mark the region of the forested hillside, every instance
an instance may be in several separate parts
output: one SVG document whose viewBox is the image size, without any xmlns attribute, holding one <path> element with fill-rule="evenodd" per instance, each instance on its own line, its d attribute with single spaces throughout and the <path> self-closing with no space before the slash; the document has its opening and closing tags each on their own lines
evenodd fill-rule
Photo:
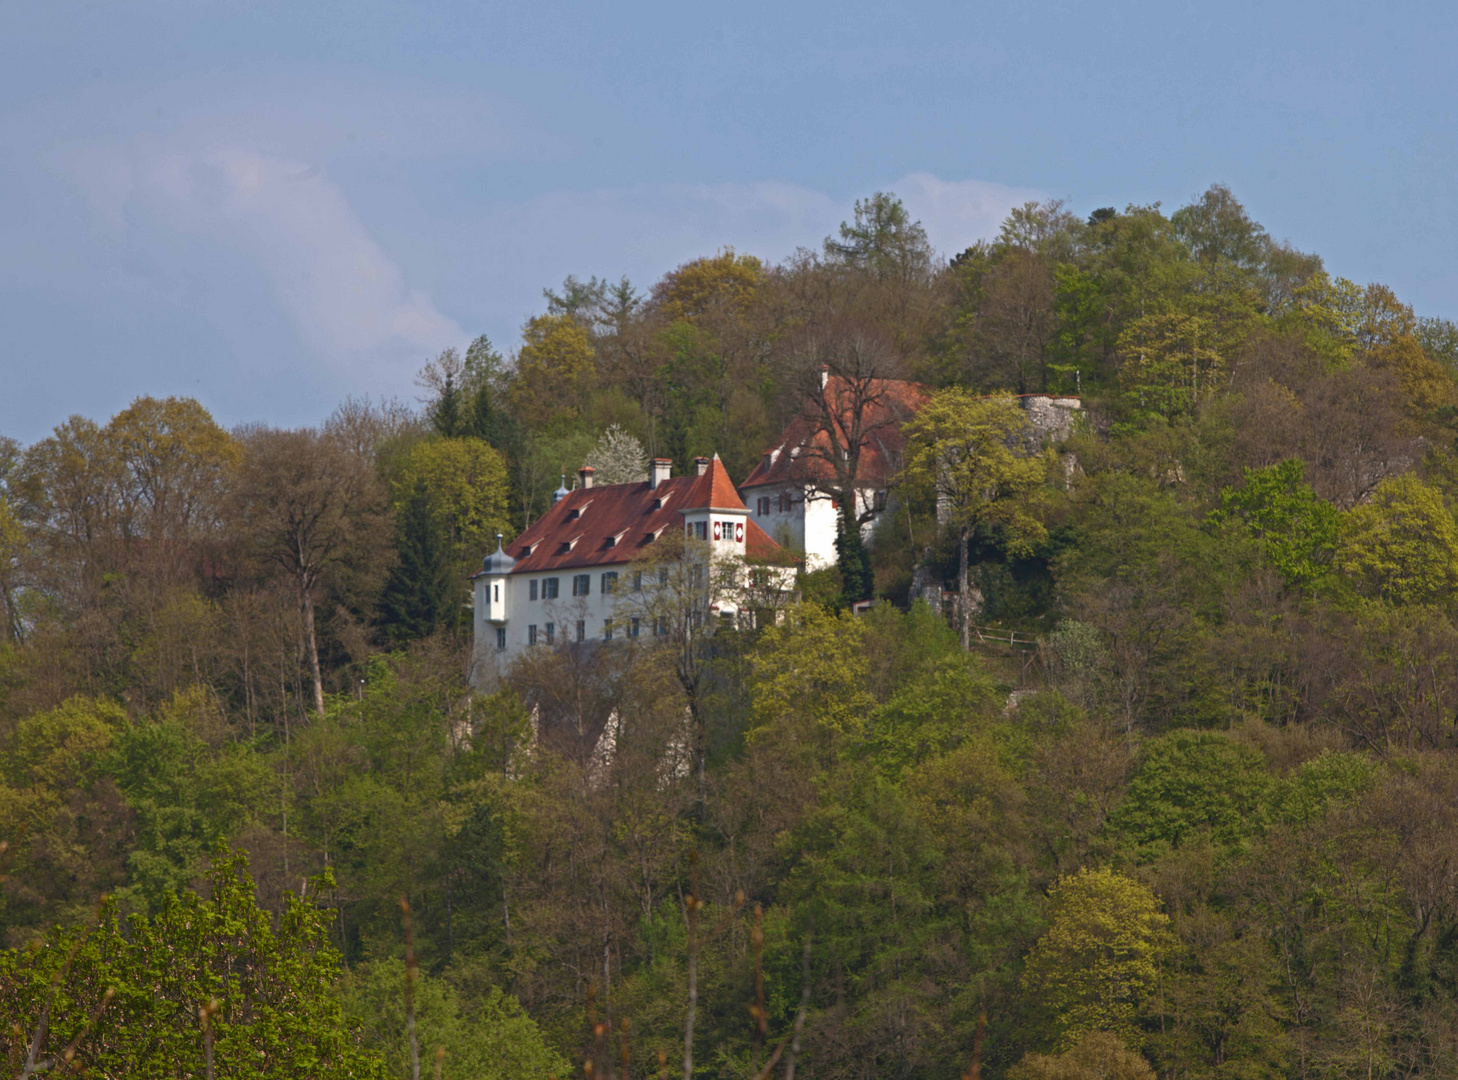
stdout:
<svg viewBox="0 0 1458 1080">
<path fill-rule="evenodd" d="M 572 278 L 547 294 L 510 358 L 483 339 L 424 364 L 419 403 L 347 400 L 315 430 L 222 429 L 197 401 L 143 397 L 112 418 L 74 417 L 31 447 L 0 439 L 0 1006 L 14 1076 L 72 1048 L 77 1075 L 201 1076 L 216 1052 L 219 1076 L 409 1076 L 412 1014 L 423 1073 L 462 1078 L 589 1075 L 837 1078 L 1458 1077 L 1458 326 L 1417 315 L 1383 284 L 1356 285 L 1270 235 L 1218 186 L 1172 213 L 1146 205 L 1076 217 L 1055 202 L 1015 210 L 996 239 L 942 261 L 893 196 L 865 199 L 837 236 L 776 266 L 727 249 L 683 265 L 649 288 Z M 756 629 L 726 627 L 697 652 L 671 640 L 532 650 L 500 686 L 471 690 L 468 573 L 548 508 L 563 475 L 592 460 L 602 482 L 633 479 L 645 456 L 719 456 L 741 481 L 826 372 L 923 383 L 931 399 L 909 430 L 906 469 L 864 552 L 847 538 L 845 569 L 802 574 L 794 606 Z M 954 452 L 1013 393 L 1079 395 L 1083 416 L 1069 441 L 1044 453 Z M 974 632 L 909 596 L 917 571 L 965 597 Z M 962 476 L 963 500 L 948 500 L 948 462 L 982 462 Z M 705 750 L 704 775 L 682 763 L 691 743 Z M 611 715 L 613 745 L 593 741 Z"/>
</svg>

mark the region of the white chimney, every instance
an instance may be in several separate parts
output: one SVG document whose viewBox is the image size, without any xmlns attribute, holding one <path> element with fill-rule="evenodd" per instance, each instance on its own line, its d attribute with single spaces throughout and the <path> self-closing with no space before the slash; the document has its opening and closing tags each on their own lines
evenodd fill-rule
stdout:
<svg viewBox="0 0 1458 1080">
<path fill-rule="evenodd" d="M 710 463 L 710 459 L 706 457 L 698 457 L 694 459 L 695 471 L 696 476 L 703 476 L 707 471 Z"/>
<path fill-rule="evenodd" d="M 669 478 L 671 467 L 671 459 L 663 458 L 656 458 L 651 462 L 650 471 L 650 487 L 655 489 Z"/>
<path fill-rule="evenodd" d="M 580 486 L 583 489 L 589 489 L 593 487 L 595 470 L 592 466 L 585 465 L 579 470 Z"/>
</svg>

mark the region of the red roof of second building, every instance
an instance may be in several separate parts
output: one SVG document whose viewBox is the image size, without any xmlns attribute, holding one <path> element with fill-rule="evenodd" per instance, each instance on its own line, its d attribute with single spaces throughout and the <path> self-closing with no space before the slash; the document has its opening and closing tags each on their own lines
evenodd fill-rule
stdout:
<svg viewBox="0 0 1458 1080">
<path fill-rule="evenodd" d="M 867 391 L 841 378 L 833 376 L 826 380 L 823 398 L 837 425 L 837 444 L 842 448 L 853 439 L 858 425 L 862 445 L 859 479 L 871 486 L 888 486 L 899 469 L 904 443 L 901 426 L 913 417 L 930 395 L 920 384 L 898 380 L 872 380 Z M 770 484 L 830 483 L 836 474 L 828 458 L 835 449 L 825 429 L 819 402 L 807 400 L 800 413 L 787 426 L 778 443 L 768 451 L 741 485 L 741 489 Z M 857 396 L 864 402 L 859 422 L 855 416 Z"/>
<path fill-rule="evenodd" d="M 681 476 L 662 481 L 655 489 L 647 482 L 579 488 L 567 494 L 505 548 L 516 561 L 512 573 L 534 573 L 590 566 L 627 564 L 649 556 L 648 548 L 665 529 L 682 529 L 682 511 L 710 509 L 736 511 L 747 514 L 747 509 L 717 455 L 702 475 Z M 747 531 L 747 554 L 752 558 L 771 558 L 780 547 L 750 521 Z"/>
</svg>

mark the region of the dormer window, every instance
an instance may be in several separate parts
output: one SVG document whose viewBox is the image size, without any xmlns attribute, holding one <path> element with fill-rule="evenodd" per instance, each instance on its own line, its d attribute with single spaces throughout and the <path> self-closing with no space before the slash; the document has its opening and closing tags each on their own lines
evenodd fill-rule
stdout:
<svg viewBox="0 0 1458 1080">
<path fill-rule="evenodd" d="M 568 520 L 577 520 L 581 518 L 585 510 L 590 504 L 591 500 L 587 501 L 569 511 Z"/>
<path fill-rule="evenodd" d="M 581 534 L 563 542 L 559 550 L 558 554 L 564 554 L 571 551 L 575 546 L 577 542 L 581 539 Z"/>
<path fill-rule="evenodd" d="M 663 509 L 672 497 L 672 492 L 668 492 L 659 496 L 655 501 L 654 506 L 655 509 Z"/>
<path fill-rule="evenodd" d="M 618 546 L 626 532 L 626 530 L 609 537 L 604 542 L 604 546 L 610 548 Z"/>
</svg>

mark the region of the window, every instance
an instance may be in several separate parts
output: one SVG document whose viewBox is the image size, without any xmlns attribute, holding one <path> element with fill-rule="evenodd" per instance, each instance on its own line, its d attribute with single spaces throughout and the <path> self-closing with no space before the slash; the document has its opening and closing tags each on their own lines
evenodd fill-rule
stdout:
<svg viewBox="0 0 1458 1080">
<path fill-rule="evenodd" d="M 590 574 L 580 574 L 573 577 L 572 588 L 572 594 L 574 597 L 581 596 L 586 596 L 590 594 Z"/>
<path fill-rule="evenodd" d="M 635 571 L 633 575 L 633 581 L 632 588 L 634 592 L 641 592 L 642 588 L 642 581 L 643 575 L 641 571 Z"/>
<path fill-rule="evenodd" d="M 609 617 L 604 620 L 603 636 L 605 640 L 611 640 L 613 636 L 613 620 Z"/>
<path fill-rule="evenodd" d="M 668 625 L 666 617 L 658 617 L 655 622 L 655 631 L 658 636 L 665 637 L 668 635 Z"/>
<path fill-rule="evenodd" d="M 887 500 L 887 492 L 884 490 L 879 490 L 874 493 L 873 507 L 875 511 L 880 512 L 886 510 Z"/>
<path fill-rule="evenodd" d="M 640 631 L 640 620 L 637 616 L 630 619 L 628 630 L 628 637 L 635 639 L 639 637 Z"/>
<path fill-rule="evenodd" d="M 558 591 L 559 579 L 554 577 L 542 579 L 542 598 L 545 600 L 558 598 Z"/>
<path fill-rule="evenodd" d="M 547 622 L 544 627 L 546 644 L 550 645 L 554 644 L 555 638 L 555 624 L 552 622 Z"/>
<path fill-rule="evenodd" d="M 528 626 L 528 644 L 531 646 L 535 646 L 538 642 L 538 627 L 534 624 Z"/>
<path fill-rule="evenodd" d="M 529 601 L 535 601 L 538 599 L 538 580 L 532 579 L 529 584 Z"/>
<path fill-rule="evenodd" d="M 701 521 L 694 524 L 695 533 L 698 539 L 703 540 L 708 540 L 708 521 Z"/>
<path fill-rule="evenodd" d="M 579 643 L 585 640 L 585 620 L 576 620 L 576 639 Z"/>
<path fill-rule="evenodd" d="M 792 498 L 790 492 L 782 492 L 779 496 L 779 511 L 783 513 L 791 511 L 792 506 Z"/>
<path fill-rule="evenodd" d="M 661 566 L 659 572 L 659 584 L 661 587 L 668 585 L 669 571 L 668 566 Z"/>
<path fill-rule="evenodd" d="M 618 576 L 618 572 L 612 571 L 607 572 L 603 572 L 601 576 L 601 592 L 605 595 L 611 595 L 615 593 Z"/>
<path fill-rule="evenodd" d="M 507 643 L 506 640 L 506 631 L 505 627 L 496 627 L 496 649 L 498 652 L 505 651 Z"/>
<path fill-rule="evenodd" d="M 756 507 L 756 511 L 759 516 L 765 516 L 769 514 L 771 501 L 768 496 L 757 498 Z"/>
</svg>

